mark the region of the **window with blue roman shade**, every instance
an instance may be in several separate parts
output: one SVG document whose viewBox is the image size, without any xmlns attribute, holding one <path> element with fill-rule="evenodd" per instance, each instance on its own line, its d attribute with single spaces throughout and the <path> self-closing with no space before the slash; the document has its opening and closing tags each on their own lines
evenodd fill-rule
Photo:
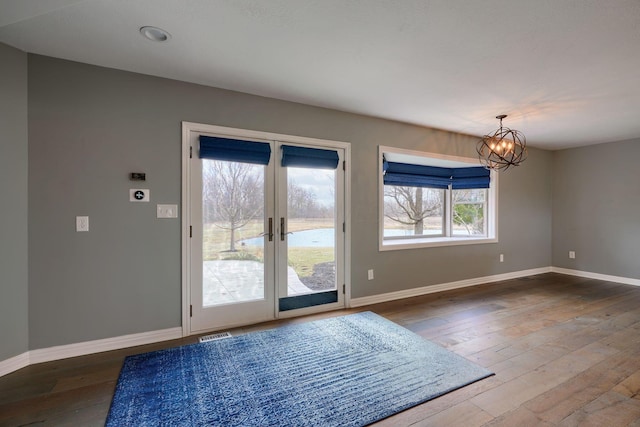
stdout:
<svg viewBox="0 0 640 427">
<path fill-rule="evenodd" d="M 232 161 L 255 164 L 268 165 L 271 153 L 271 148 L 269 143 L 233 139 L 200 135 L 199 139 L 200 145 L 199 154 L 199 158 L 208 159 Z"/>
</svg>

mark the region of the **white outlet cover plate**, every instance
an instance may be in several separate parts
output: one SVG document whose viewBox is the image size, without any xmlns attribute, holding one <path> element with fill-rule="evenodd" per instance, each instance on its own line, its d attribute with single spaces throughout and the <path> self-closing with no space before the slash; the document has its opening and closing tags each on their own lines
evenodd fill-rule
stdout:
<svg viewBox="0 0 640 427">
<path fill-rule="evenodd" d="M 79 232 L 88 232 L 89 230 L 89 217 L 87 216 L 76 216 L 76 231 Z"/>
<path fill-rule="evenodd" d="M 157 207 L 157 218 L 177 218 L 178 216 L 178 205 L 172 204 L 158 204 Z"/>
<path fill-rule="evenodd" d="M 150 200 L 150 190 L 148 189 L 130 189 L 129 191 L 130 195 L 130 199 L 128 199 L 132 202 L 149 202 Z"/>
</svg>

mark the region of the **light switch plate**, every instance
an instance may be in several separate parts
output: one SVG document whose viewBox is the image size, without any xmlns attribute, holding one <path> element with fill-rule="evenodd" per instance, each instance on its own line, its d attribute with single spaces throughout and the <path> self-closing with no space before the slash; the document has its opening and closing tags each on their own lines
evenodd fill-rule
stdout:
<svg viewBox="0 0 640 427">
<path fill-rule="evenodd" d="M 150 190 L 148 189 L 131 189 L 129 190 L 130 194 L 130 201 L 133 202 L 149 202 L 150 200 Z"/>
<path fill-rule="evenodd" d="M 158 204 L 157 207 L 157 218 L 177 218 L 178 216 L 178 205 L 172 204 Z"/>
</svg>

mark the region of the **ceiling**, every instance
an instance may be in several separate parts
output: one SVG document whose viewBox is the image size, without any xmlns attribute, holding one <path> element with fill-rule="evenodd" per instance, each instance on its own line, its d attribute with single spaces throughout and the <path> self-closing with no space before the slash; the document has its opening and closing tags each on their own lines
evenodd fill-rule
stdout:
<svg viewBox="0 0 640 427">
<path fill-rule="evenodd" d="M 297 102 L 481 136 L 498 128 L 497 114 L 509 114 L 503 125 L 523 131 L 529 145 L 551 150 L 640 137 L 640 0 L 195 0 L 0 0 L 0 42 L 34 53 Z M 165 44 L 142 38 L 138 28 L 147 25 L 162 27 L 173 36 Z"/>
</svg>

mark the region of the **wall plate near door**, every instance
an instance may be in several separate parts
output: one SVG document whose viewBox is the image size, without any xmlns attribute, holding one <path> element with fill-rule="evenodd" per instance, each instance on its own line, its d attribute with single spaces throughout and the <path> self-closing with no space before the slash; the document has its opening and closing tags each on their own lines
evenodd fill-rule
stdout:
<svg viewBox="0 0 640 427">
<path fill-rule="evenodd" d="M 130 195 L 130 199 L 128 199 L 132 202 L 149 202 L 150 198 L 150 190 L 148 189 L 130 189 L 129 191 Z"/>
<path fill-rule="evenodd" d="M 176 205 L 158 204 L 157 207 L 157 218 L 177 218 L 178 216 L 178 206 Z"/>
</svg>

